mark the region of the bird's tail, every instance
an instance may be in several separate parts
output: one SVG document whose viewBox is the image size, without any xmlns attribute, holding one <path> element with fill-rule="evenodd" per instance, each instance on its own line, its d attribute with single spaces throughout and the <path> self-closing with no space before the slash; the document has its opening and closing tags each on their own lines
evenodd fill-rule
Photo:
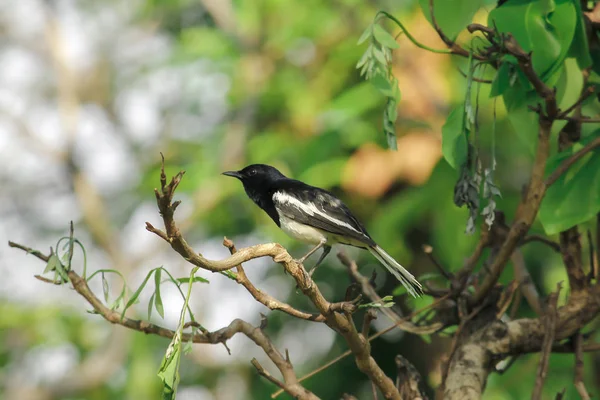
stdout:
<svg viewBox="0 0 600 400">
<path fill-rule="evenodd" d="M 402 283 L 402 284 L 413 297 L 417 297 L 423 294 L 421 285 L 414 276 L 403 267 L 399 263 L 380 247 L 377 244 L 368 248 L 371 254 L 391 273 L 395 276 L 398 281 Z"/>
</svg>

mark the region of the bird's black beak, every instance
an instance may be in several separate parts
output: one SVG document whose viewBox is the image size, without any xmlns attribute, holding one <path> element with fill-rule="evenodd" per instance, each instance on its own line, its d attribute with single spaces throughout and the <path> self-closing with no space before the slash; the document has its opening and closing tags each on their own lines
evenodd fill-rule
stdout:
<svg viewBox="0 0 600 400">
<path fill-rule="evenodd" d="M 224 175 L 237 178 L 240 179 L 242 179 L 242 175 L 240 172 L 236 171 L 226 171 L 228 172 L 223 172 L 222 175 Z"/>
</svg>

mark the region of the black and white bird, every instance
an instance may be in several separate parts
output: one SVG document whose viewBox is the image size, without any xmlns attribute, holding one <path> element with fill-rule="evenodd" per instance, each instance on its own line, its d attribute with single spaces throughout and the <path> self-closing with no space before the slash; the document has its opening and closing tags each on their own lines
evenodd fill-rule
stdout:
<svg viewBox="0 0 600 400">
<path fill-rule="evenodd" d="M 338 243 L 366 249 L 401 282 L 411 295 L 416 297 L 422 294 L 421 284 L 403 267 L 378 245 L 373 240 L 362 225 L 343 202 L 328 191 L 286 177 L 274 167 L 262 164 L 253 164 L 239 171 L 229 171 L 222 174 L 237 178 L 242 182 L 248 197 L 264 210 L 285 233 L 298 240 L 315 245 L 313 249 L 297 261 L 301 263 L 322 247 L 323 252 L 311 272 L 320 264 L 331 250 L 332 245 Z"/>
</svg>

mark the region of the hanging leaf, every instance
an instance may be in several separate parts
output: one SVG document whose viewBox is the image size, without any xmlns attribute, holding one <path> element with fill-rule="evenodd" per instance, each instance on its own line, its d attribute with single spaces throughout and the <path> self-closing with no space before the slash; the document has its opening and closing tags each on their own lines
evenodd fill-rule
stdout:
<svg viewBox="0 0 600 400">
<path fill-rule="evenodd" d="M 177 387 L 180 381 L 179 370 L 181 355 L 181 333 L 178 331 L 169 345 L 166 352 L 157 375 L 161 380 L 163 384 L 163 400 L 175 400 L 176 396 Z"/>
<path fill-rule="evenodd" d="M 44 274 L 53 271 L 55 271 L 57 267 L 60 263 L 58 256 L 54 253 L 53 252 L 49 259 L 43 272 Z"/>
<path fill-rule="evenodd" d="M 155 307 L 161 318 L 164 318 L 164 309 L 162 301 L 160 289 L 162 268 L 157 268 L 154 276 L 155 282 Z"/>
<path fill-rule="evenodd" d="M 101 273 L 102 281 L 102 285 L 104 298 L 106 303 L 108 303 L 109 293 L 109 285 L 104 273 L 104 272 Z"/>
<path fill-rule="evenodd" d="M 201 277 L 196 277 L 196 276 L 193 278 L 193 282 L 209 283 L 209 280 L 206 279 Z M 176 281 L 181 284 L 188 283 L 189 283 L 190 279 L 189 277 L 184 277 L 180 278 L 177 278 Z"/>
<path fill-rule="evenodd" d="M 152 313 L 153 308 L 154 310 L 154 303 L 155 293 L 153 293 L 150 298 L 148 302 L 148 311 L 147 309 L 148 316 L 148 320 L 150 320 Z"/>
<path fill-rule="evenodd" d="M 369 25 L 361 35 L 359 39 L 358 40 L 357 45 L 359 45 L 363 43 L 369 39 L 372 36 L 373 32 L 373 25 Z"/>
<path fill-rule="evenodd" d="M 498 69 L 494 78 L 492 82 L 489 96 L 493 98 L 504 93 L 508 89 L 510 85 L 511 79 L 515 72 L 515 67 L 513 63 L 507 62 L 503 62 Z"/>
<path fill-rule="evenodd" d="M 467 138 L 465 134 L 465 109 L 464 104 L 459 104 L 450 112 L 446 121 L 446 122 L 442 128 L 442 151 L 445 159 L 454 169 L 458 169 L 467 161 L 468 147 Z"/>
<path fill-rule="evenodd" d="M 390 49 L 395 49 L 400 47 L 394 38 L 394 37 L 389 34 L 380 24 L 373 24 L 373 36 L 377 42 L 386 47 Z"/>
<path fill-rule="evenodd" d="M 142 283 L 138 288 L 132 295 L 126 304 L 123 310 L 121 315 L 121 319 L 124 317 L 125 313 L 129 307 L 131 307 L 138 299 L 142 291 L 146 285 L 150 277 L 155 271 L 157 269 L 152 269 L 146 276 Z"/>
</svg>

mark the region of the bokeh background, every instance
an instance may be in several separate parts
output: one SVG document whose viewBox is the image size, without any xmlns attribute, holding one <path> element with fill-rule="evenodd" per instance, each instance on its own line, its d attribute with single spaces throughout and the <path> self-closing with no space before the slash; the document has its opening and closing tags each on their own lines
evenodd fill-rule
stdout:
<svg viewBox="0 0 600 400">
<path fill-rule="evenodd" d="M 162 265 L 178 277 L 188 275 L 190 267 L 162 241 L 143 229 L 145 220 L 160 225 L 152 189 L 158 185 L 160 151 L 165 155 L 168 172 L 187 171 L 177 197 L 183 201 L 176 217 L 190 243 L 208 258 L 224 258 L 229 253 L 221 244 L 224 235 L 234 240 L 238 247 L 277 240 L 298 257 L 308 249 L 290 240 L 246 198 L 240 184 L 219 174 L 252 163 L 270 163 L 292 177 L 332 190 L 363 220 L 374 239 L 417 275 L 436 271 L 422 251 L 422 244 L 430 244 L 440 262 L 450 270 L 458 270 L 478 238 L 464 234 L 467 212 L 453 206 L 452 196 L 457 174 L 441 158 L 441 129 L 450 107 L 464 98 L 463 61 L 422 51 L 401 36 L 393 67 L 402 91 L 397 128 L 398 152 L 388 152 L 381 129 L 384 100 L 373 86 L 361 80 L 355 66 L 364 49 L 355 42 L 381 7 L 399 17 L 419 40 L 437 48 L 443 47 L 415 1 L 172 0 L 88 1 L 1 0 L 0 5 L 0 361 L 0 392 L 5 399 L 159 399 L 161 387 L 156 374 L 169 341 L 111 325 L 86 311 L 90 307 L 71 290 L 34 280 L 44 267 L 36 258 L 5 246 L 8 239 L 46 251 L 68 232 L 68 222 L 74 220 L 76 236 L 86 245 L 89 270 L 116 268 L 126 276 L 129 287 L 135 290 L 149 270 Z M 238 317 L 258 324 L 260 311 L 269 315 L 268 333 L 281 349 L 288 348 L 298 375 L 303 375 L 346 350 L 345 343 L 324 325 L 296 320 L 255 303 L 245 290 L 222 276 L 199 273 L 211 283 L 195 285 L 191 302 L 198 320 L 210 330 L 219 329 Z M 267 358 L 246 337 L 236 337 L 230 341 L 232 356 L 221 346 L 199 345 L 182 361 L 179 400 L 265 399 L 276 389 L 257 375 L 248 362 L 253 356 L 274 372 Z M 424 338 L 393 332 L 373 342 L 373 353 L 388 374 L 394 376 L 394 354 L 403 353 L 421 372 L 431 394 L 440 381 L 440 360 L 450 341 L 444 334 Z M 496 134 L 497 182 L 503 194 L 497 205 L 511 217 L 532 158 L 512 130 L 499 101 Z M 370 399 L 370 386 L 349 357 L 305 383 L 323 399 L 336 399 L 346 392 Z M 523 356 L 506 374 L 490 376 L 485 399 L 521 399 L 531 395 L 538 356 Z M 257 286 L 297 307 L 310 310 L 310 306 L 296 290 L 291 279 L 269 260 L 254 260 L 245 270 Z M 548 294 L 565 275 L 559 257 L 535 242 L 523 249 L 529 270 L 541 291 Z M 331 255 L 315 277 L 328 300 L 341 300 L 350 281 L 343 266 Z M 576 398 L 572 386 L 573 356 L 553 354 L 545 389 L 548 397 L 567 386 L 567 398 Z M 481 131 L 482 157 L 490 159 L 493 102 L 482 87 Z M 165 320 L 154 314 L 153 322 L 174 328 L 183 301 L 174 287 L 164 286 Z M 380 293 L 391 294 L 397 286 L 369 256 L 348 248 L 366 275 L 377 269 Z M 590 393 L 600 394 L 600 360 L 587 355 L 586 370 Z M 398 297 L 398 312 L 427 305 L 429 298 L 416 301 Z M 145 319 L 151 284 L 132 313 Z M 111 278 L 111 294 L 118 294 L 121 282 Z M 98 278 L 90 285 L 101 296 L 102 285 Z M 374 323 L 377 330 L 388 326 L 383 316 Z M 507 268 L 502 281 L 509 282 L 512 272 Z M 485 8 L 475 18 L 485 21 Z M 518 315 L 532 315 L 525 306 Z"/>
</svg>

